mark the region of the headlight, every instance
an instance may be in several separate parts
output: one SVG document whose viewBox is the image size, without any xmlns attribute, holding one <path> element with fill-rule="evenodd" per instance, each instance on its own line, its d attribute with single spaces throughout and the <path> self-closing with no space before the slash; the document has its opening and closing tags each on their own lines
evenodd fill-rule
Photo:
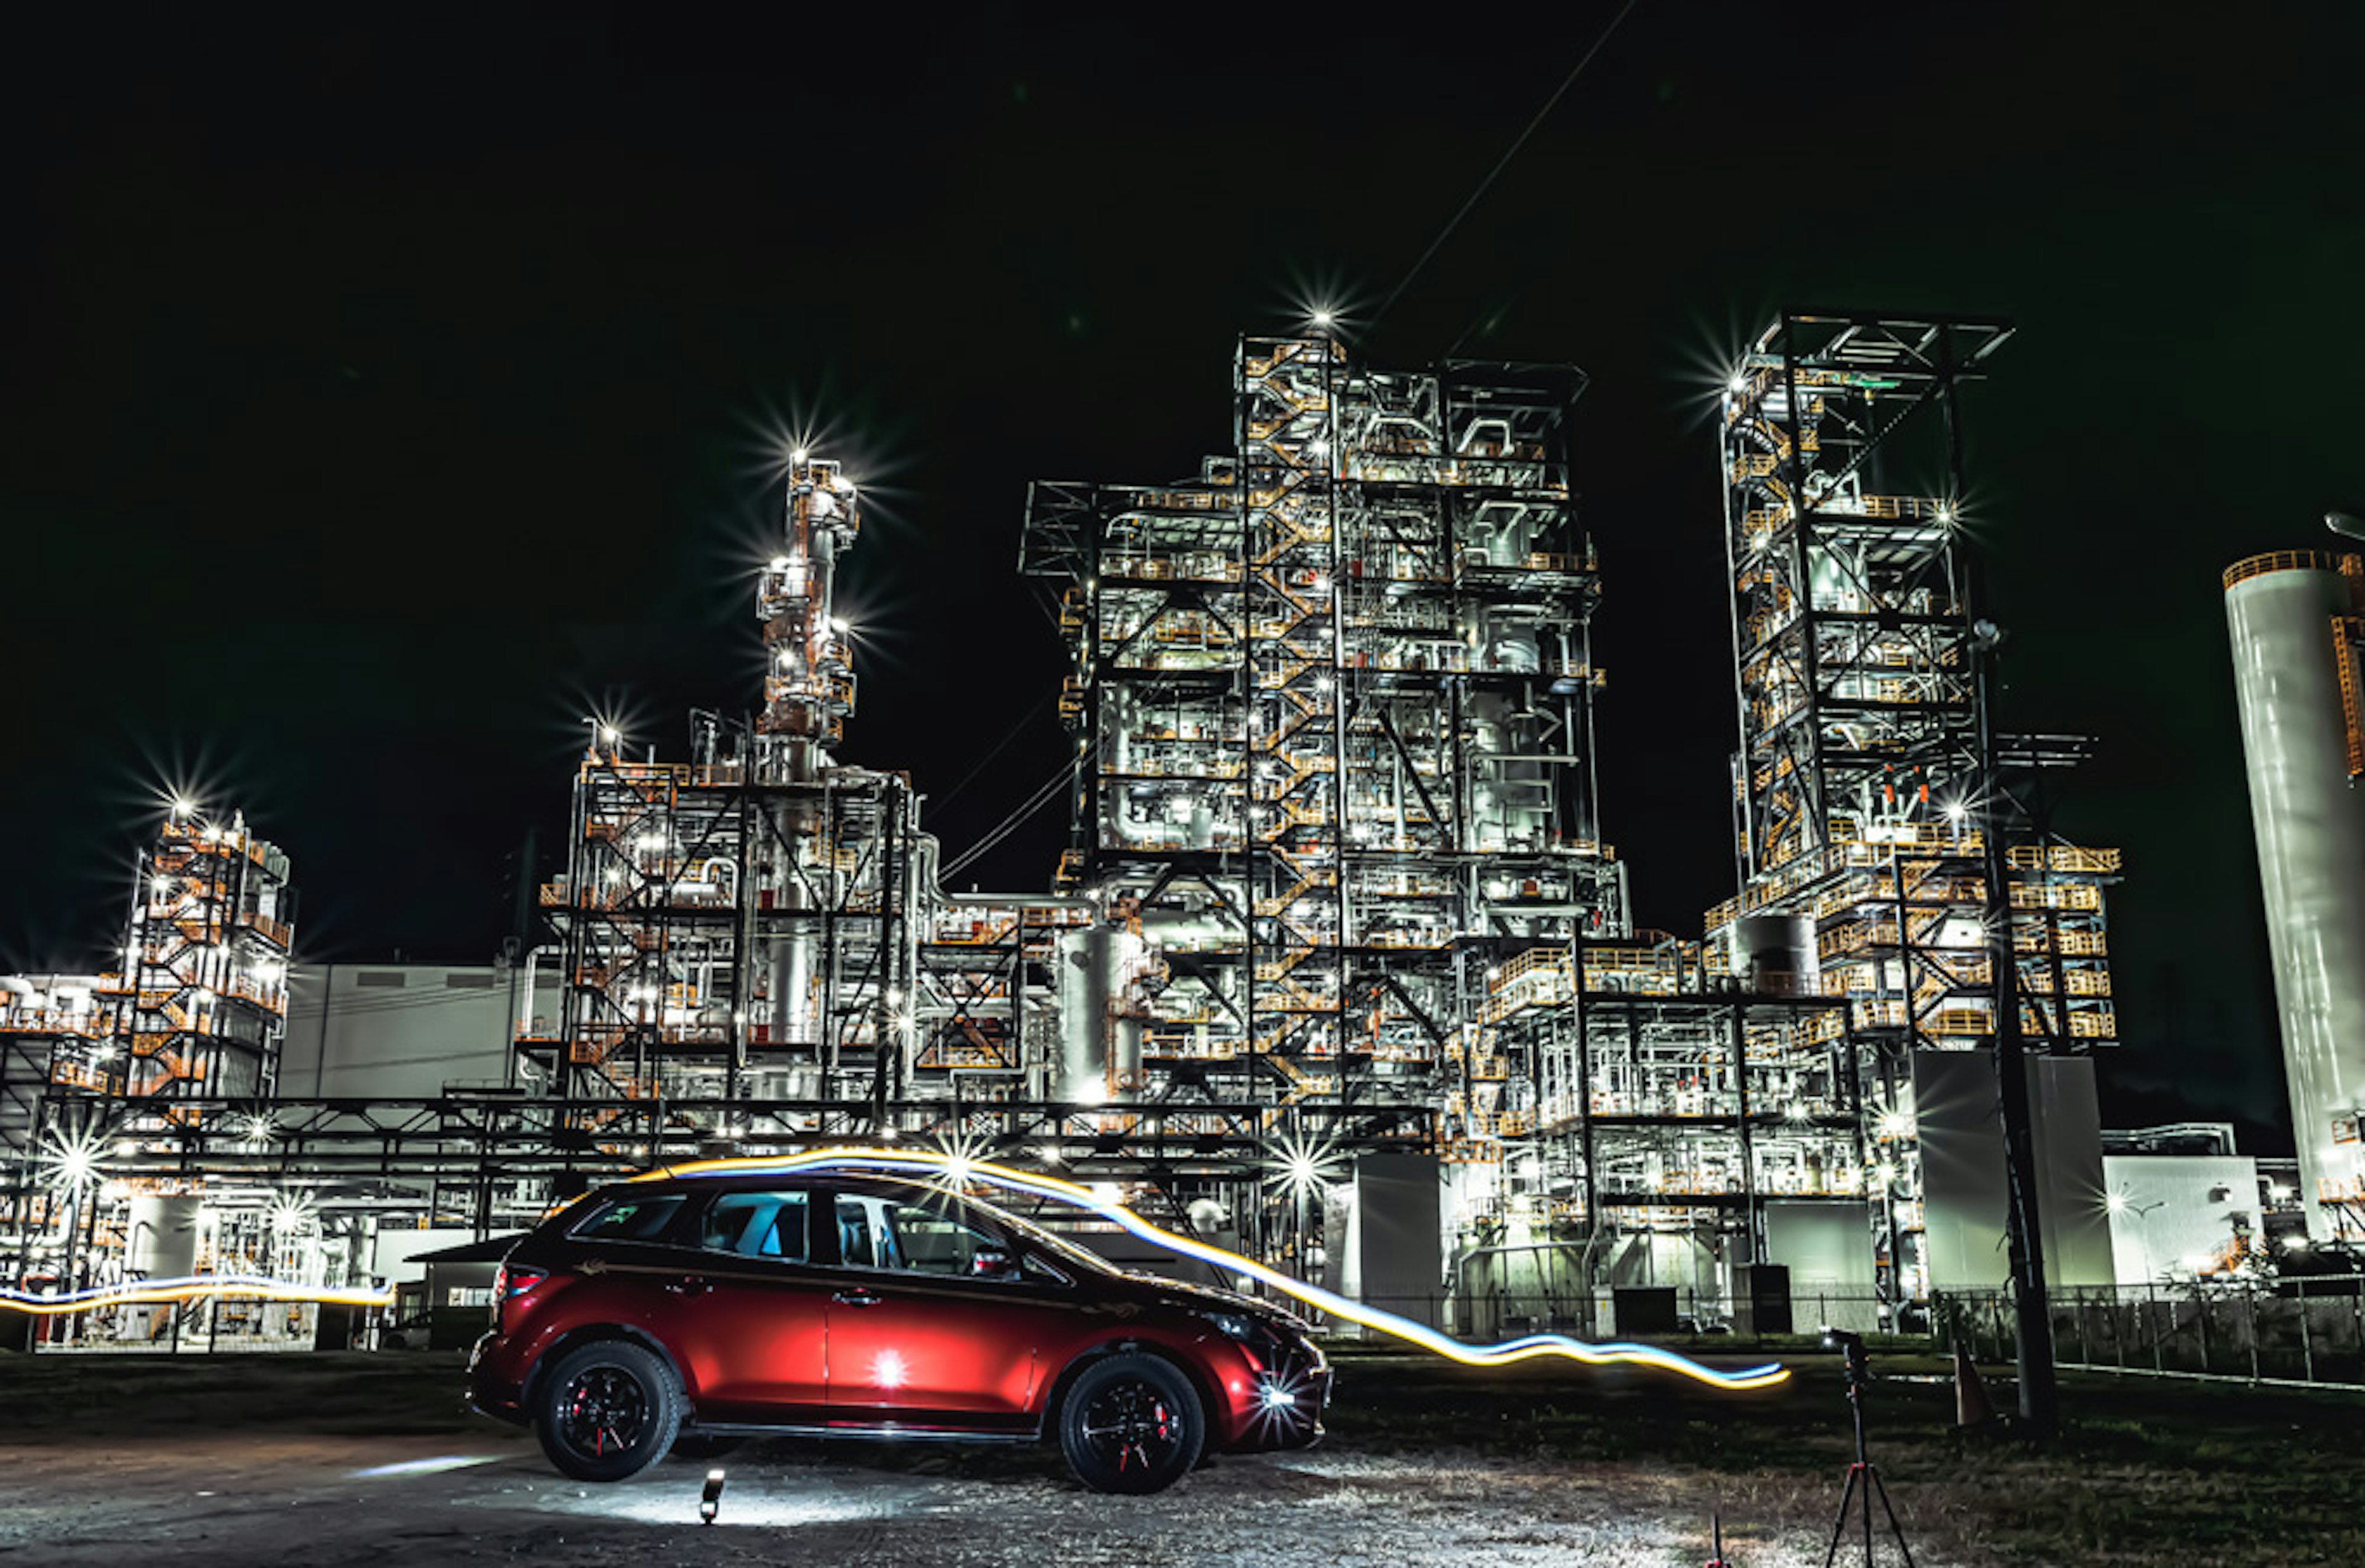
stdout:
<svg viewBox="0 0 2365 1568">
<path fill-rule="evenodd" d="M 1271 1338 L 1269 1331 L 1261 1324 L 1247 1315 L 1220 1312 L 1199 1313 L 1203 1319 L 1230 1338 L 1245 1342 L 1258 1342 Z"/>
</svg>

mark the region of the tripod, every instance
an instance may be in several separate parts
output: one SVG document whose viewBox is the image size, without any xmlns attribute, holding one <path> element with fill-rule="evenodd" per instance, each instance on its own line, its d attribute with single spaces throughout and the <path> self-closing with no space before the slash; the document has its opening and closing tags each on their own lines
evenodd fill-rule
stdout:
<svg viewBox="0 0 2365 1568">
<path fill-rule="evenodd" d="M 1828 1330 L 1826 1338 L 1842 1349 L 1854 1430 L 1855 1459 L 1849 1469 L 1826 1556 L 1824 1568 L 1833 1568 L 1843 1540 L 1849 1533 L 1851 1504 L 1855 1504 L 1861 1532 L 1864 1568 L 1875 1568 L 1873 1505 L 1876 1496 L 1907 1568 L 1913 1568 L 1912 1554 L 1877 1466 L 1867 1459 L 1862 1393 L 1870 1374 L 1862 1340 L 1857 1335 Z"/>
</svg>

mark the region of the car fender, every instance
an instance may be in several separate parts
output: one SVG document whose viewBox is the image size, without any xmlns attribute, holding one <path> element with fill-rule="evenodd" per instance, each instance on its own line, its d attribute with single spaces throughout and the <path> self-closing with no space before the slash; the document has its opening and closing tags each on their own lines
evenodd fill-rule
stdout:
<svg viewBox="0 0 2365 1568">
<path fill-rule="evenodd" d="M 1170 1364 L 1182 1373 L 1201 1404 L 1205 1442 L 1212 1449 L 1221 1440 L 1225 1406 L 1212 1386 L 1205 1369 L 1178 1349 L 1157 1338 L 1131 1336 L 1104 1340 L 1073 1353 L 1051 1382 L 1038 1414 L 1038 1435 L 1047 1440 L 1057 1435 L 1053 1424 L 1072 1383 L 1091 1365 L 1115 1356 L 1130 1353 L 1150 1354 Z"/>
<path fill-rule="evenodd" d="M 665 1363 L 686 1399 L 694 1406 L 697 1394 L 679 1361 L 661 1340 L 644 1329 L 626 1323 L 584 1323 L 561 1333 L 537 1353 L 521 1382 L 521 1406 L 530 1415 L 534 1408 L 543 1372 L 574 1350 L 583 1345 L 609 1340 L 622 1340 L 650 1350 Z"/>
</svg>

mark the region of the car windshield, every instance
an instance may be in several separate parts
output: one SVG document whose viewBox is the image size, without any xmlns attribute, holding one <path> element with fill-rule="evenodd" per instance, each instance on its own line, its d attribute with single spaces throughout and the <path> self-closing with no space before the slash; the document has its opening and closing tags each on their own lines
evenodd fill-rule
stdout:
<svg viewBox="0 0 2365 1568">
<path fill-rule="evenodd" d="M 1089 1271 L 1112 1275 L 1121 1272 L 1102 1257 L 1028 1220 L 1023 1219 L 987 1201 L 972 1196 L 964 1199 L 969 1204 L 991 1216 L 995 1222 L 1045 1253 Z"/>
</svg>

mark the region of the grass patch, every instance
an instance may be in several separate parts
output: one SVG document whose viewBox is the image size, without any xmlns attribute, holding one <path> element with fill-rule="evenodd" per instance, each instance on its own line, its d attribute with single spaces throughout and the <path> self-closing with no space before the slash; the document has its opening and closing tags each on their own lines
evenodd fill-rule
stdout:
<svg viewBox="0 0 2365 1568">
<path fill-rule="evenodd" d="M 1879 1380 L 1866 1393 L 1869 1455 L 1880 1467 L 1913 1540 L 1946 1559 L 1971 1563 L 2225 1563 L 2266 1568 L 2365 1558 L 2365 1396 L 2073 1374 L 2063 1379 L 2064 1433 L 2042 1451 L 2006 1435 L 1958 1432 L 1948 1364 L 1931 1357 L 1876 1356 Z M 1686 1475 L 1734 1518 L 1823 1533 L 1854 1452 L 1843 1378 L 1831 1357 L 1793 1357 L 1794 1378 L 1777 1388 L 1729 1394 L 1661 1375 L 1531 1362 L 1497 1372 L 1391 1354 L 1351 1351 L 1339 1358 L 1340 1387 L 1328 1425 L 1342 1446 L 1378 1450 L 1463 1449 L 1508 1457 Z M 2002 1407 L 2014 1397 L 2004 1369 L 1990 1369 L 1990 1396 Z"/>
</svg>

